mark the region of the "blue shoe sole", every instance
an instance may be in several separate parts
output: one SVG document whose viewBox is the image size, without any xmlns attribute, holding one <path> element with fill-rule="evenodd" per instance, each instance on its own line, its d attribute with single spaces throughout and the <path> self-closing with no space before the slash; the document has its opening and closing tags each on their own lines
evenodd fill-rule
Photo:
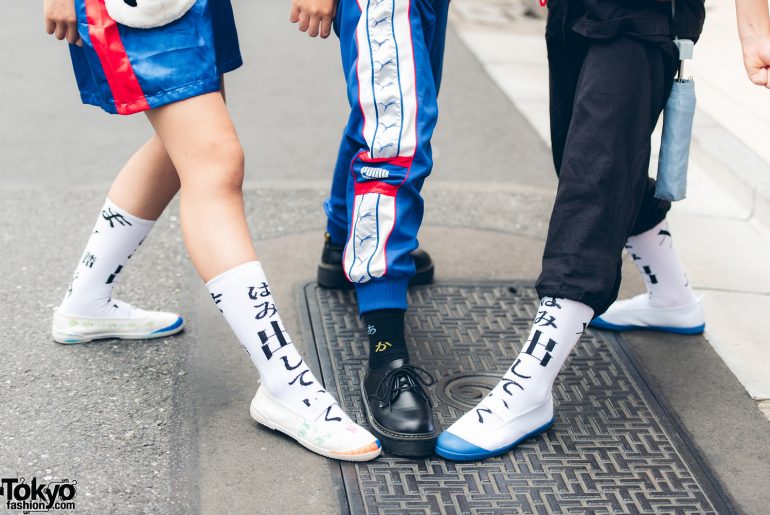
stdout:
<svg viewBox="0 0 770 515">
<path fill-rule="evenodd" d="M 171 333 L 175 331 L 181 327 L 184 323 L 184 319 L 182 317 L 178 317 L 178 319 L 171 325 L 164 328 L 159 329 L 150 333 L 153 335 L 159 335 L 165 333 Z"/>
<path fill-rule="evenodd" d="M 702 334 L 705 330 L 705 323 L 698 326 L 685 328 L 662 326 L 647 326 L 623 325 L 613 324 L 605 321 L 598 316 L 590 322 L 589 327 L 597 329 L 619 332 L 638 330 L 663 332 L 684 335 L 697 335 Z"/>
<path fill-rule="evenodd" d="M 185 321 L 181 316 L 174 323 L 168 326 L 143 335 L 124 336 L 116 335 L 107 335 L 94 337 L 76 338 L 70 338 L 58 340 L 58 343 L 67 345 L 74 344 L 88 343 L 94 341 L 115 339 L 138 340 L 145 340 L 161 338 L 175 335 L 182 331 Z"/>
<path fill-rule="evenodd" d="M 448 460 L 464 462 L 481 460 L 500 455 L 506 453 L 526 440 L 545 432 L 552 427 L 555 419 L 552 419 L 551 421 L 529 433 L 524 436 L 510 445 L 496 450 L 485 450 L 477 447 L 478 451 L 460 453 L 447 449 L 443 449 L 440 445 L 440 439 L 435 448 L 436 454 Z"/>
</svg>

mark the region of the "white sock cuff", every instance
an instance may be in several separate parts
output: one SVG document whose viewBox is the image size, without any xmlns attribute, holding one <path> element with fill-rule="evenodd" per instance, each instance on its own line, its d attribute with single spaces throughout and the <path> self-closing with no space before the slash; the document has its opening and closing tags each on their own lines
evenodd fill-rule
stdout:
<svg viewBox="0 0 770 515">
<path fill-rule="evenodd" d="M 591 321 L 594 317 L 594 312 L 592 308 L 587 305 L 580 302 L 563 298 L 555 298 L 561 307 L 560 311 L 563 313 L 569 313 L 570 316 L 573 316 L 580 320 Z M 540 301 L 543 306 L 543 302 L 545 298 Z"/>
<path fill-rule="evenodd" d="M 254 278 L 258 278 L 266 282 L 266 277 L 263 267 L 259 261 L 250 261 L 237 266 L 226 271 L 216 276 L 207 282 L 206 285 L 209 290 L 216 288 L 220 289 L 224 285 L 228 284 L 232 280 L 237 281 L 236 287 L 240 286 L 243 282 L 241 278 L 245 275 Z"/>
<path fill-rule="evenodd" d="M 667 219 L 663 219 L 660 223 L 655 226 L 647 231 L 641 233 L 628 238 L 628 244 L 633 246 L 634 240 L 639 241 L 643 241 L 649 238 L 658 236 L 661 230 L 669 231 L 669 225 Z"/>
<path fill-rule="evenodd" d="M 136 216 L 130 213 L 126 210 L 115 203 L 108 197 L 105 200 L 104 205 L 102 209 L 104 211 L 110 210 L 119 212 L 121 215 L 131 223 L 141 225 L 152 227 L 156 224 L 156 221 L 144 219 Z"/>
</svg>

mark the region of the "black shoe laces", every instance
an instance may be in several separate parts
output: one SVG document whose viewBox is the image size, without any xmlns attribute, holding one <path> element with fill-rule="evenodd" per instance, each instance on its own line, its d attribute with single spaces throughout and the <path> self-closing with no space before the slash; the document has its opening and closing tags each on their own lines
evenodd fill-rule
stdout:
<svg viewBox="0 0 770 515">
<path fill-rule="evenodd" d="M 399 397 L 402 392 L 409 391 L 414 391 L 424 399 L 432 408 L 433 404 L 430 398 L 423 389 L 423 387 L 430 387 L 436 383 L 435 378 L 424 368 L 417 366 L 406 364 L 387 373 L 381 380 L 375 392 L 374 398 L 379 402 L 381 407 L 385 407 L 391 405 Z"/>
</svg>

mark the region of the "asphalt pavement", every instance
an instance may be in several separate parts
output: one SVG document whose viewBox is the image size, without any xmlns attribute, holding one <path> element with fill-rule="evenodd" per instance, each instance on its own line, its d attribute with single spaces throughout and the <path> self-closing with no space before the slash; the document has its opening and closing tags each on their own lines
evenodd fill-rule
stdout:
<svg viewBox="0 0 770 515">
<path fill-rule="evenodd" d="M 2 204 L 0 286 L 5 293 L 0 312 L 4 330 L 0 342 L 0 476 L 78 481 L 77 513 L 339 513 L 339 493 L 330 473 L 331 463 L 251 421 L 247 410 L 259 378 L 197 278 L 181 243 L 176 205 L 172 205 L 121 278 L 116 296 L 147 308 L 180 310 L 189 323 L 180 337 L 148 342 L 102 342 L 77 346 L 57 346 L 49 337 L 51 311 L 62 297 L 110 183 L 122 163 L 151 133 L 144 116 L 119 118 L 80 104 L 65 45 L 44 35 L 40 3 L 25 1 L 5 5 L 12 21 L 1 34 L 0 196 Z M 323 240 L 324 216 L 321 209 L 348 109 L 335 39 L 312 41 L 288 23 L 288 2 L 240 2 L 234 3 L 246 67 L 227 77 L 228 100 L 247 156 L 246 205 L 254 238 L 287 326 L 301 346 L 311 336 L 300 333 L 296 287 L 313 279 Z M 548 149 L 453 32 L 449 33 L 440 125 L 435 138 L 436 169 L 425 187 L 426 219 L 420 242 L 435 256 L 438 280 L 535 280 L 555 185 Z M 770 501 L 770 425 L 704 339 L 636 335 L 628 338 L 639 360 L 742 510 L 760 514 Z M 633 268 L 626 268 L 625 294 L 643 288 Z"/>
</svg>

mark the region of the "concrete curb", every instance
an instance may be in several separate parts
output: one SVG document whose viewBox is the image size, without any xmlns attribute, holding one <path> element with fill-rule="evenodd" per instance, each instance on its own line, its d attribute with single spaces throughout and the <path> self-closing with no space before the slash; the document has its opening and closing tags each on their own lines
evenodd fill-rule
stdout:
<svg viewBox="0 0 770 515">
<path fill-rule="evenodd" d="M 770 165 L 713 118 L 702 110 L 698 110 L 695 119 L 691 152 L 691 159 L 699 165 L 728 193 L 749 207 L 750 219 L 755 219 L 766 228 L 770 228 Z"/>
</svg>

